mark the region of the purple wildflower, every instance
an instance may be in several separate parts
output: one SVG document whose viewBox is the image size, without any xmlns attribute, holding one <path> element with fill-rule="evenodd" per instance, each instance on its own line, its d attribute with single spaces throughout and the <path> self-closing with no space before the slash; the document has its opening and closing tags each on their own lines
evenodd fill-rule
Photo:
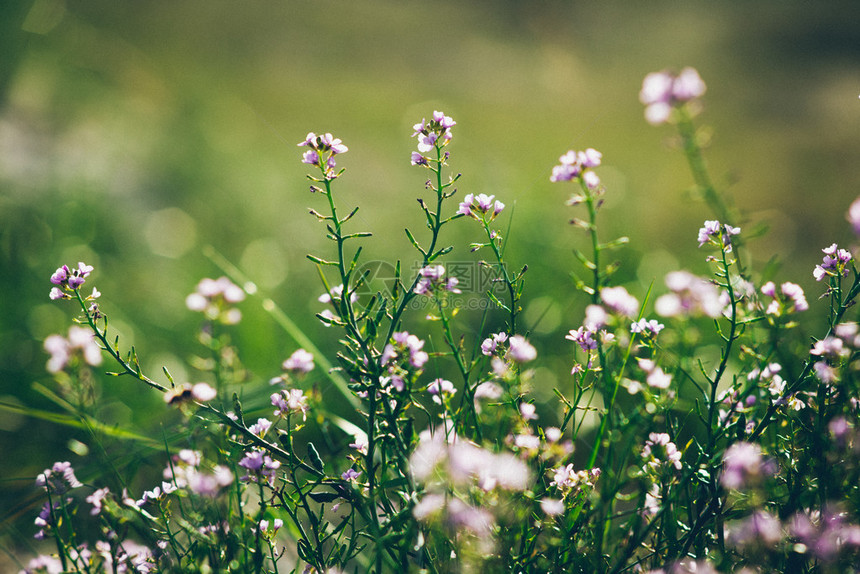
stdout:
<svg viewBox="0 0 860 574">
<path fill-rule="evenodd" d="M 600 296 L 603 304 L 615 312 L 628 317 L 633 317 L 639 312 L 639 301 L 633 296 L 623 287 L 618 286 L 616 287 L 607 287 L 600 290 Z"/>
<path fill-rule="evenodd" d="M 724 248 L 726 252 L 732 252 L 731 237 L 740 233 L 740 228 L 731 226 L 727 224 L 722 224 L 716 220 L 704 221 L 704 226 L 699 230 L 698 235 L 699 247 L 707 243 Z"/>
<path fill-rule="evenodd" d="M 595 337 L 596 333 L 595 330 L 589 328 L 584 325 L 576 330 L 570 330 L 568 335 L 564 338 L 575 342 L 580 345 L 581 349 L 586 352 L 597 348 L 598 342 Z"/>
<path fill-rule="evenodd" d="M 480 194 L 476 196 L 473 194 L 467 194 L 459 205 L 458 213 L 471 217 L 477 220 L 491 221 L 497 217 L 503 210 L 505 206 L 502 202 L 496 200 L 494 195 L 488 196 L 484 194 Z M 489 213 L 489 219 L 486 218 Z"/>
<path fill-rule="evenodd" d="M 648 336 L 655 337 L 665 326 L 654 319 L 650 320 L 644 319 L 631 323 L 630 329 L 631 333 L 643 334 Z"/>
<path fill-rule="evenodd" d="M 528 421 L 538 419 L 538 415 L 536 413 L 536 406 L 532 403 L 522 402 L 519 407 L 520 414 L 524 420 Z"/>
<path fill-rule="evenodd" d="M 346 147 L 339 138 L 334 138 L 329 132 L 318 136 L 312 132 L 307 135 L 305 140 L 296 145 L 301 147 L 306 146 L 311 149 L 303 153 L 302 160 L 303 163 L 320 167 L 323 172 L 326 179 L 333 179 L 337 176 L 334 171 L 336 164 L 334 156 L 348 151 L 347 145 Z"/>
<path fill-rule="evenodd" d="M 307 373 L 314 369 L 313 355 L 304 349 L 298 349 L 286 360 L 284 361 L 282 366 L 284 370 L 297 373 Z"/>
<path fill-rule="evenodd" d="M 109 493 L 109 489 L 105 487 L 96 490 L 89 496 L 85 500 L 90 503 L 93 507 L 91 511 L 91 515 L 96 515 L 100 514 L 103 506 L 103 502 Z"/>
<path fill-rule="evenodd" d="M 720 480 L 724 487 L 736 490 L 743 488 L 757 481 L 769 468 L 764 462 L 761 447 L 755 443 L 739 442 L 730 446 L 723 455 L 724 469 Z"/>
<path fill-rule="evenodd" d="M 512 360 L 518 363 L 523 363 L 531 361 L 535 359 L 537 355 L 536 349 L 521 335 L 514 335 L 509 340 L 509 355 Z"/>
<path fill-rule="evenodd" d="M 667 433 L 650 433 L 648 439 L 645 443 L 642 453 L 647 468 L 653 471 L 658 471 L 662 468 L 674 467 L 677 470 L 681 470 L 682 466 L 681 458 L 682 454 L 677 448 L 675 444 Z"/>
<path fill-rule="evenodd" d="M 306 420 L 306 414 L 309 409 L 307 398 L 301 389 L 290 389 L 289 391 L 283 390 L 272 394 L 270 398 L 272 405 L 277 408 L 274 412 L 274 416 L 279 417 L 285 417 L 292 413 L 301 412 L 304 420 Z"/>
<path fill-rule="evenodd" d="M 780 316 L 785 313 L 807 311 L 809 306 L 802 288 L 797 284 L 790 282 L 783 283 L 780 287 L 780 291 L 778 293 L 774 282 L 767 282 L 761 289 L 762 294 L 772 297 L 773 301 L 768 306 L 766 310 L 766 314 Z"/>
<path fill-rule="evenodd" d="M 71 298 L 64 292 L 67 290 L 75 291 L 81 287 L 84 283 L 86 278 L 90 275 L 93 270 L 93 266 L 90 266 L 80 261 L 76 269 L 70 269 L 67 265 L 63 265 L 54 272 L 50 279 L 51 283 L 58 286 L 51 290 L 50 295 L 50 299 Z"/>
<path fill-rule="evenodd" d="M 848 263 L 852 261 L 852 256 L 847 250 L 838 248 L 836 242 L 829 247 L 822 250 L 825 255 L 822 264 L 816 266 L 813 272 L 813 275 L 817 281 L 821 281 L 825 276 L 835 277 L 848 275 Z"/>
<path fill-rule="evenodd" d="M 860 198 L 857 198 L 851 205 L 847 214 L 847 219 L 851 224 L 855 234 L 860 235 Z"/>
<path fill-rule="evenodd" d="M 342 472 L 341 478 L 346 481 L 355 482 L 360 475 L 362 474 L 361 471 L 357 471 L 352 468 L 348 468 L 343 474 Z"/>
<path fill-rule="evenodd" d="M 257 422 L 249 427 L 248 426 L 248 430 L 253 434 L 261 438 L 263 438 L 271 427 L 273 423 L 267 419 L 263 418 L 258 418 Z"/>
<path fill-rule="evenodd" d="M 507 334 L 503 332 L 494 334 L 484 340 L 481 345 L 482 355 L 491 356 L 495 354 L 499 346 L 508 340 Z"/>
<path fill-rule="evenodd" d="M 258 449 L 253 449 L 246 452 L 243 458 L 239 461 L 238 465 L 246 469 L 248 473 L 239 479 L 244 482 L 258 482 L 264 478 L 271 488 L 274 484 L 277 469 L 280 467 L 280 462 L 272 459 L 269 455 Z"/>
<path fill-rule="evenodd" d="M 74 470 L 69 462 L 56 462 L 50 469 L 46 469 L 36 477 L 36 485 L 45 488 L 46 491 L 61 495 L 71 488 L 76 488 L 82 486 L 74 474 Z"/>
</svg>

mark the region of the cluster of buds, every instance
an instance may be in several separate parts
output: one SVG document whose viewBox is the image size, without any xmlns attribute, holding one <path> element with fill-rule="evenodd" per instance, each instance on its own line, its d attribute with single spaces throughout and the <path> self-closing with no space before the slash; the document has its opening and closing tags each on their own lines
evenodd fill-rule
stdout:
<svg viewBox="0 0 860 574">
<path fill-rule="evenodd" d="M 646 106 L 645 115 L 646 121 L 653 125 L 659 125 L 672 120 L 672 112 L 674 108 L 701 97 L 706 92 L 706 86 L 696 70 L 690 67 L 686 67 L 677 75 L 668 71 L 650 73 L 645 77 L 639 96 L 641 103 Z"/>
<path fill-rule="evenodd" d="M 457 123 L 451 118 L 440 111 L 434 111 L 432 118 L 429 122 L 424 119 L 419 123 L 413 126 L 414 131 L 411 137 L 416 137 L 418 141 L 417 147 L 418 151 L 412 152 L 411 159 L 411 164 L 416 165 L 429 166 L 429 159 L 424 155 L 434 149 L 439 150 L 448 144 L 452 138 L 451 128 Z"/>
<path fill-rule="evenodd" d="M 348 148 L 343 144 L 341 139 L 333 137 L 329 132 L 318 136 L 314 133 L 310 131 L 307 135 L 305 140 L 296 145 L 300 147 L 306 146 L 310 148 L 308 151 L 304 152 L 302 159 L 303 163 L 319 167 L 323 172 L 325 177 L 330 180 L 336 178 L 338 174 L 335 174 L 334 170 L 336 166 L 335 155 L 347 152 Z"/>
<path fill-rule="evenodd" d="M 205 278 L 199 282 L 194 292 L 187 296 L 186 301 L 187 308 L 193 311 L 203 312 L 206 318 L 213 321 L 217 320 L 225 324 L 237 324 L 241 319 L 241 312 L 231 305 L 244 301 L 245 293 L 239 286 L 234 284 L 226 277 L 222 277 L 216 280 L 209 278 Z"/>
</svg>

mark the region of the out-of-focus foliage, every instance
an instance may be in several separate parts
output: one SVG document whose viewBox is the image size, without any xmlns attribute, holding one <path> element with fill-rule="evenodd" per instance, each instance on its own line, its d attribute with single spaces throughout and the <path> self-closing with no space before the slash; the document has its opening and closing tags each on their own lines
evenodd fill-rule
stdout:
<svg viewBox="0 0 860 574">
<path fill-rule="evenodd" d="M 113 324 L 155 373 L 166 364 L 178 379 L 195 380 L 185 361 L 199 350 L 193 336 L 197 320 L 184 309 L 184 299 L 201 277 L 220 273 L 202 251 L 208 244 L 237 264 L 322 346 L 334 336 L 313 318 L 321 286 L 304 254 L 318 250 L 324 240 L 319 222 L 302 212 L 311 204 L 295 144 L 309 131 L 332 131 L 350 146 L 344 191 L 356 205 L 373 206 L 365 259 L 412 258 L 402 227 L 421 225 L 415 199 L 424 184 L 406 155 L 412 123 L 440 108 L 468 127 L 453 145 L 469 175 L 458 183 L 462 192 L 496 194 L 513 212 L 509 261 L 529 263 L 524 316 L 544 354 L 562 353 L 563 334 L 582 320 L 567 273 L 552 262 L 568 260 L 583 234 L 565 227 L 570 214 L 558 209 L 560 192 L 548 183 L 549 169 L 566 149 L 592 146 L 603 151 L 607 201 L 602 224 L 607 236 L 631 236 L 620 273 L 626 282 L 658 283 L 695 249 L 696 223 L 709 215 L 705 205 L 687 200 L 690 182 L 680 153 L 666 153 L 665 133 L 646 125 L 636 96 L 643 74 L 667 66 L 695 65 L 708 82 L 706 121 L 720 127 L 708 155 L 713 171 L 749 218 L 744 227 L 766 222 L 771 231 L 756 242 L 757 255 L 784 254 L 778 278 L 808 285 L 822 246 L 849 241 L 848 228 L 830 228 L 860 188 L 860 99 L 860 10 L 855 3 L 712 2 L 548 2 L 536 7 L 532 2 L 273 2 L 244 5 L 219 0 L 133 3 L 10 0 L 0 7 L 0 386 L 0 402 L 55 410 L 37 385 L 46 380 L 41 339 L 69 324 L 61 308 L 48 302 L 49 275 L 59 264 L 83 260 L 96 267 Z M 0 498 L 2 517 L 15 516 L 35 474 L 55 460 L 73 457 L 75 430 L 4 412 L 0 417 Z M 260 374 L 275 373 L 293 343 L 250 301 L 238 335 L 248 366 Z M 120 379 L 106 380 L 109 401 L 100 418 L 157 435 L 149 416 L 162 407 L 160 399 Z M 547 396 L 568 372 L 559 356 L 558 369 L 541 369 Z M 456 254 L 468 260 L 472 228 L 459 225 Z"/>
</svg>

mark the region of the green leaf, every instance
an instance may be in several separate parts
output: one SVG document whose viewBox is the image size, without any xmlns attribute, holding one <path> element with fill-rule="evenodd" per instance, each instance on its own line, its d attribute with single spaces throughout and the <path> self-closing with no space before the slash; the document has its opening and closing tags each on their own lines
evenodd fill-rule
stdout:
<svg viewBox="0 0 860 574">
<path fill-rule="evenodd" d="M 427 256 L 426 252 L 420 246 L 408 228 L 406 228 L 405 231 L 409 240 L 412 244 L 423 256 Z"/>
<path fill-rule="evenodd" d="M 236 416 L 239 423 L 243 426 L 245 426 L 243 414 L 242 407 L 238 394 L 234 392 L 232 397 L 234 406 L 234 413 Z"/>
<path fill-rule="evenodd" d="M 311 463 L 316 470 L 323 472 L 323 462 L 317 450 L 312 442 L 308 442 L 308 455 Z"/>
<path fill-rule="evenodd" d="M 322 503 L 326 503 L 331 502 L 340 498 L 340 495 L 334 492 L 311 492 L 308 497 L 312 498 L 315 502 Z"/>
<path fill-rule="evenodd" d="M 82 429 L 92 428 L 108 436 L 124 440 L 132 440 L 140 442 L 152 448 L 161 449 L 162 445 L 157 441 L 150 438 L 122 428 L 107 425 L 89 417 L 81 417 L 60 413 L 56 413 L 0 401 L 0 411 L 24 415 L 73 428 Z"/>
</svg>

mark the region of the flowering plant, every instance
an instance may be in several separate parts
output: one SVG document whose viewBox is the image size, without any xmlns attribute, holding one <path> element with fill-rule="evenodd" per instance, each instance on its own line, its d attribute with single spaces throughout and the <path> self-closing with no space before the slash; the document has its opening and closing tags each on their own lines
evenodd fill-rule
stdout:
<svg viewBox="0 0 860 574">
<path fill-rule="evenodd" d="M 234 270 L 220 279 L 203 279 L 185 303 L 204 317 L 198 340 L 209 356 L 198 362 L 199 382 L 175 381 L 166 368 L 161 383 L 143 372 L 134 347 L 123 352 L 94 290 L 87 296 L 82 287 L 96 273 L 91 265 L 61 266 L 51 277 L 50 298 L 79 306 L 79 325 L 45 340 L 49 370 L 85 425 L 95 422 L 83 407 L 94 395 L 105 353 L 115 376 L 138 380 L 164 396 L 165 408 L 177 410 L 179 433 L 164 436 L 162 452 L 152 457 L 162 474 L 143 488 L 114 466 L 98 483 L 79 480 L 70 462 L 56 462 L 35 480 L 47 498 L 35 521 L 37 539 L 52 541 L 53 549 L 29 562 L 23 572 L 544 572 L 761 572 L 844 571 L 860 558 L 857 361 L 860 333 L 849 312 L 860 290 L 852 252 L 832 244 L 812 274 L 825 286 L 827 329 L 809 344 L 798 319 L 813 309 L 798 283 L 760 278 L 749 266 L 740 218 L 714 187 L 707 172 L 694 122 L 706 85 L 693 68 L 647 75 L 640 94 L 649 123 L 676 125 L 697 186 L 718 219 L 705 221 L 696 238 L 712 271 L 706 278 L 681 269 L 670 273 L 651 304 L 651 289 L 638 296 L 614 281 L 617 264 L 605 260 L 628 239 L 602 240 L 597 223 L 606 190 L 599 173 L 604 155 L 592 148 L 564 152 L 548 179 L 574 187 L 567 205 L 579 213 L 571 222 L 585 232 L 588 249 L 574 253 L 585 274 L 573 282 L 587 304 L 582 321 L 568 332 L 569 374 L 550 405 L 537 400 L 539 352 L 520 316 L 527 266 L 508 262 L 499 222 L 506 205 L 492 195 L 468 193 L 459 200 L 449 165 L 456 121 L 439 111 L 415 125 L 411 164 L 430 173 L 420 205 L 426 232 L 404 234 L 417 253 L 417 272 L 408 275 L 398 260 L 388 289 L 377 289 L 362 265 L 364 231 L 351 230 L 357 206 L 345 213 L 337 189 L 345 172 L 336 163 L 349 148 L 331 134 L 307 134 L 302 159 L 320 205 L 310 211 L 325 226 L 331 252 L 307 257 L 318 267 L 322 285 L 320 322 L 342 333 L 335 366 L 307 339 L 280 364 L 280 373 L 259 377 L 246 372 L 228 332 L 243 317 L 238 307 L 253 291 Z M 466 289 L 445 261 L 456 246 L 446 245 L 443 231 L 452 224 L 474 226 L 479 237 L 468 250 L 488 254 L 479 264 L 491 275 L 490 289 L 468 295 L 487 301 L 482 315 L 463 318 L 453 297 Z M 342 394 L 350 412 L 338 414 L 320 394 L 321 384 Z M 409 313 L 418 301 L 428 313 L 422 318 Z M 714 358 L 699 352 L 717 346 Z M 849 211 L 856 229 L 858 208 Z"/>
</svg>

